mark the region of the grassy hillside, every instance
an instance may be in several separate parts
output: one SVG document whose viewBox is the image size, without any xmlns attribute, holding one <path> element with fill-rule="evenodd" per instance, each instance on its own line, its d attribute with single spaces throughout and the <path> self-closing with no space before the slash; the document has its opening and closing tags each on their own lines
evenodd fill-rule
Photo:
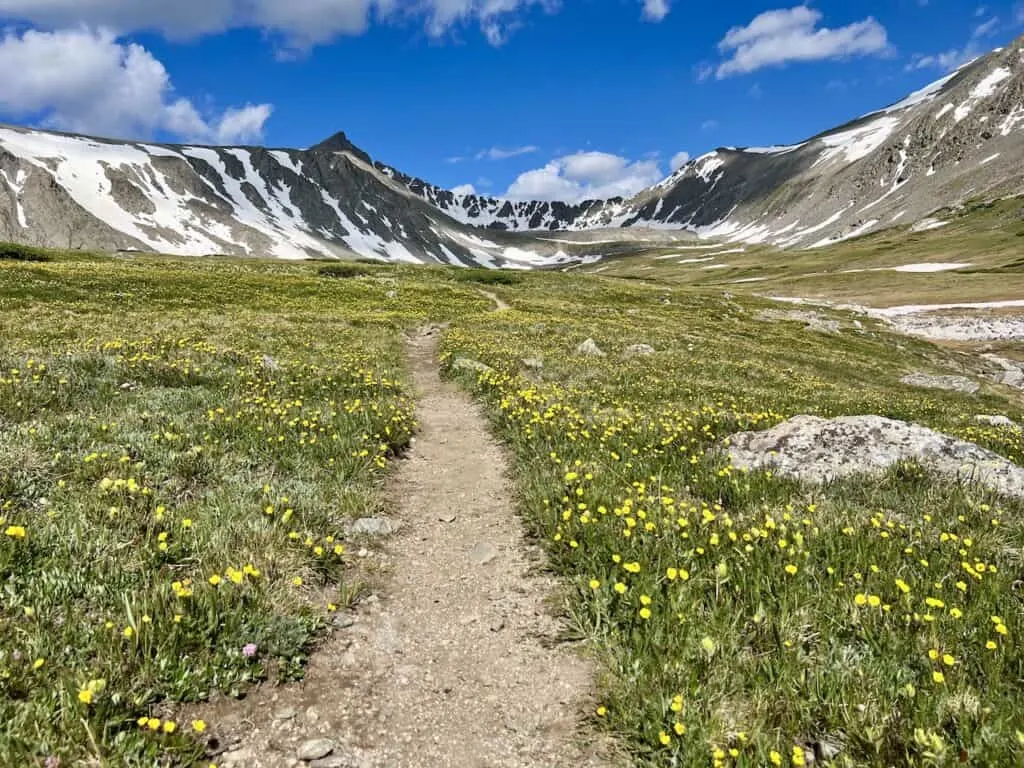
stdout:
<svg viewBox="0 0 1024 768">
<path fill-rule="evenodd" d="M 715 243 L 645 250 L 635 256 L 581 268 L 604 275 L 757 294 L 824 298 L 882 306 L 915 303 L 937 303 L 1015 299 L 1024 297 L 1024 266 L 1020 263 L 1024 247 L 1024 198 L 1015 198 L 1001 201 L 972 203 L 959 210 L 942 210 L 935 215 L 945 226 L 916 232 L 907 225 L 812 250 L 781 250 L 770 246 Z M 893 272 L 887 267 L 938 262 L 972 265 L 955 271 L 930 273 Z"/>
<path fill-rule="evenodd" d="M 766 300 L 738 295 L 650 258 L 594 276 L 581 273 L 492 273 L 398 266 L 300 264 L 48 254 L 50 261 L 0 260 L 0 580 L 0 718 L 0 765 L 37 765 L 48 757 L 122 765 L 198 765 L 212 724 L 182 719 L 180 704 L 274 679 L 295 680 L 334 611 L 358 594 L 358 576 L 348 559 L 345 522 L 380 509 L 380 482 L 416 427 L 402 350 L 402 331 L 429 322 L 447 323 L 441 364 L 479 397 L 512 451 L 521 512 L 564 579 L 573 629 L 599 661 L 601 702 L 591 722 L 619 737 L 637 765 L 727 766 L 804 765 L 807 751 L 840 766 L 1008 765 L 1022 758 L 1024 622 L 1014 587 L 1024 546 L 1024 506 L 973 487 L 957 487 L 907 465 L 886 475 L 815 488 L 730 468 L 718 449 L 732 431 L 765 428 L 797 413 L 874 413 L 928 424 L 1024 462 L 1021 430 L 978 426 L 976 413 L 1024 414 L 1018 393 L 991 383 L 973 396 L 907 387 L 898 381 L 908 371 L 972 373 L 974 359 L 832 311 L 839 333 L 810 331 Z M 889 255 L 882 248 L 859 259 L 939 260 L 919 249 Z M 470 375 L 452 365 L 463 357 L 491 368 Z M 599 358 L 574 351 L 589 337 L 607 354 Z M 652 345 L 653 355 L 626 357 L 627 346 Z M 512 307 L 497 313 L 484 289 Z"/>
</svg>

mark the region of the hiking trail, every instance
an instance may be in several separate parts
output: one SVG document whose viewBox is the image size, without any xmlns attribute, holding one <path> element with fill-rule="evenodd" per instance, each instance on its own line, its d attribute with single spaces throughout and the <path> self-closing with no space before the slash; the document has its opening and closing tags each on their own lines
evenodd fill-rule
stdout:
<svg viewBox="0 0 1024 768">
<path fill-rule="evenodd" d="M 592 707 L 592 670 L 569 644 L 557 642 L 560 626 L 544 605 L 557 583 L 553 578 L 532 573 L 542 561 L 538 549 L 525 544 L 507 473 L 508 460 L 472 400 L 454 384 L 441 381 L 436 360 L 437 330 L 426 330 L 408 341 L 409 358 L 418 396 L 419 432 L 407 457 L 399 462 L 390 481 L 391 508 L 402 529 L 383 544 L 387 572 L 381 592 L 340 618 L 339 627 L 312 657 L 303 682 L 275 688 L 266 685 L 240 701 L 221 701 L 226 752 L 214 760 L 218 765 L 263 768 L 309 765 L 318 768 L 592 768 L 608 764 L 598 748 L 584 747 L 580 723 L 584 707 Z"/>
</svg>

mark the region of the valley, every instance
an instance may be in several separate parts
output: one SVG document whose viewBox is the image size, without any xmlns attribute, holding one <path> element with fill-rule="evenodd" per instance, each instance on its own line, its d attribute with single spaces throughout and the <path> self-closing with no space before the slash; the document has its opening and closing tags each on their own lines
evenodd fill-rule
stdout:
<svg viewBox="0 0 1024 768">
<path fill-rule="evenodd" d="M 374 159 L 341 132 L 307 149 L 121 141 L 36 129 L 0 126 L 0 766 L 196 768 L 681 768 L 1010 766 L 1024 762 L 1024 609 L 1024 39 L 976 58 L 903 100 L 790 146 L 722 147 L 681 164 L 670 176 L 630 197 L 579 201 L 510 200 L 442 189 Z"/>
<path fill-rule="evenodd" d="M 180 255 L 244 255 L 282 258 L 369 258 L 380 261 L 523 269 L 589 264 L 669 239 L 707 238 L 741 247 L 767 245 L 786 250 L 814 249 L 898 227 L 927 227 L 937 210 L 1021 193 L 1024 174 L 1024 38 L 979 57 L 903 100 L 791 146 L 722 147 L 687 162 L 670 176 L 631 197 L 573 203 L 503 199 L 446 191 L 374 159 L 341 132 L 306 149 L 175 145 L 121 141 L 0 126 L 0 239 L 42 247 L 157 252 Z M 575 245 L 565 232 L 600 233 L 590 245 Z"/>
<path fill-rule="evenodd" d="M 754 250 L 699 257 L 736 246 L 668 246 L 567 271 L 480 270 L 435 266 L 99 254 L 7 248 L 0 264 L 0 315 L 5 332 L 0 381 L 0 560 L 7 592 L 0 618 L 0 711 L 11 726 L 0 743 L 3 764 L 337 765 L 376 768 L 424 757 L 430 765 L 824 765 L 853 766 L 995 764 L 1020 757 L 1020 612 L 1014 592 L 1022 544 L 1024 373 L 1012 242 L 1019 202 L 1007 199 L 922 233 L 896 232 L 809 252 Z M 827 480 L 748 466 L 728 445 L 792 429 L 856 472 Z M 980 314 L 998 327 L 967 339 L 932 339 L 934 328 Z M 878 420 L 863 434 L 801 432 L 849 415 Z M 885 307 L 994 301 L 1005 308 L 885 311 Z M 559 684 L 535 690 L 522 675 L 534 669 Z M 477 668 L 468 643 L 487 648 L 495 663 Z M 899 323 L 932 316 L 923 337 Z M 957 270 L 892 266 L 953 263 Z M 904 422 L 935 433 L 902 433 Z M 720 259 L 728 268 L 693 271 Z"/>
</svg>

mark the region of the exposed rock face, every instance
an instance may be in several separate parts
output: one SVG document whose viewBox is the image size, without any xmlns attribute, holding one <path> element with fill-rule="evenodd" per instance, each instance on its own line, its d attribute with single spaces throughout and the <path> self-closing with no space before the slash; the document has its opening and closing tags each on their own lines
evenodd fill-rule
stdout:
<svg viewBox="0 0 1024 768">
<path fill-rule="evenodd" d="M 1024 389 L 1024 371 L 1019 364 L 1011 360 L 992 354 L 984 354 L 982 357 L 998 366 L 1000 370 L 990 376 L 991 378 L 1005 385 L 1020 389 Z"/>
<path fill-rule="evenodd" d="M 586 258 L 566 255 L 559 244 L 480 232 L 449 217 L 373 166 L 372 161 L 341 134 L 305 151 L 236 147 L 205 147 L 122 142 L 57 133 L 0 127 L 0 240 L 60 248 L 127 249 L 189 255 L 232 254 L 270 256 L 287 259 L 361 256 L 387 261 L 444 263 L 457 266 L 538 267 L 579 263 Z"/>
<path fill-rule="evenodd" d="M 943 224 L 930 214 L 970 197 L 1024 192 L 1024 38 L 968 65 L 901 102 L 789 147 L 722 148 L 690 161 L 666 179 L 631 198 L 579 202 L 519 201 L 452 193 L 375 161 L 341 132 L 307 150 L 192 146 L 111 141 L 49 132 L 0 127 L 0 240 L 68 248 L 134 249 L 192 255 L 219 253 L 265 255 L 287 258 L 363 256 L 382 260 L 504 267 L 560 266 L 627 251 L 632 234 L 602 235 L 602 245 L 567 247 L 558 240 L 523 233 L 604 227 L 671 229 L 747 242 L 770 242 L 785 248 L 821 245 L 896 224 L 914 225 L 920 231 Z"/>
<path fill-rule="evenodd" d="M 729 438 L 728 455 L 733 466 L 743 469 L 770 468 L 782 475 L 813 483 L 821 483 L 860 474 L 879 474 L 900 461 L 915 460 L 927 468 L 952 479 L 981 484 L 1007 496 L 1024 497 L 1024 469 L 1002 457 L 973 443 L 962 441 L 919 425 L 877 416 L 854 416 L 828 419 L 801 414 L 766 431 L 739 433 Z"/>
<path fill-rule="evenodd" d="M 932 375 L 921 373 L 913 373 L 900 378 L 900 383 L 921 388 L 940 389 L 973 394 L 981 388 L 979 383 L 967 377 L 951 375 Z"/>
</svg>

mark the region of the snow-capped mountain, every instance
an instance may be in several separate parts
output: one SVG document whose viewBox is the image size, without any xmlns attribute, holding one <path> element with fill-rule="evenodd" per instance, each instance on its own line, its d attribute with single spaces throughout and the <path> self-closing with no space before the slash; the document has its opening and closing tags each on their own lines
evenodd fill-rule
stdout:
<svg viewBox="0 0 1024 768">
<path fill-rule="evenodd" d="M 522 242 L 461 224 L 410 192 L 404 184 L 375 169 L 370 158 L 339 134 L 305 151 L 247 147 L 210 147 L 124 142 L 0 126 L 0 239 L 35 245 L 112 250 L 139 250 L 188 255 L 229 254 L 267 255 L 285 259 L 361 256 L 391 261 L 516 268 L 562 265 L 587 261 L 589 257 L 562 253 L 555 244 L 538 242 L 525 249 Z"/>
<path fill-rule="evenodd" d="M 453 194 L 415 180 L 408 189 L 461 221 L 489 227 L 584 230 L 599 227 L 636 227 L 683 229 L 701 236 L 798 248 L 823 245 L 893 225 L 918 222 L 940 207 L 953 205 L 971 196 L 1003 196 L 1024 193 L 1024 36 L 1007 48 L 995 50 L 897 103 L 795 145 L 719 149 L 692 160 L 668 178 L 628 200 L 591 201 L 575 206 L 540 203 L 503 204 L 500 200 Z"/>
<path fill-rule="evenodd" d="M 516 202 L 443 190 L 376 161 L 339 134 L 307 150 L 192 146 L 117 141 L 0 126 L 0 240 L 66 248 L 131 249 L 193 255 L 228 253 L 294 258 L 362 256 L 386 260 L 527 268 L 560 265 L 600 258 L 596 241 L 592 257 L 564 254 L 557 238 L 533 236 L 530 232 L 603 228 L 646 228 L 790 247 L 814 247 L 896 224 L 909 224 L 971 196 L 1005 196 L 1024 192 L 1024 41 L 1023 37 L 893 105 L 792 146 L 722 148 L 692 160 L 668 178 L 632 198 L 567 204 L 558 202 Z"/>
</svg>

